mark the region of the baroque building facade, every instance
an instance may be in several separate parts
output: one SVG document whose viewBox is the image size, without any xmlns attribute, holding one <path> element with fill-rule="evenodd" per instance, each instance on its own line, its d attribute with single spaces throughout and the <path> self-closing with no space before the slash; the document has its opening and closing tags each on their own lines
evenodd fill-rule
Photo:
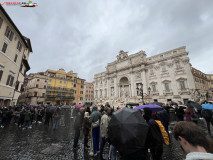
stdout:
<svg viewBox="0 0 213 160">
<path fill-rule="evenodd" d="M 149 103 L 155 100 L 165 103 L 170 100 L 177 102 L 184 103 L 184 101 L 191 100 L 196 98 L 195 85 L 194 79 L 192 73 L 192 69 L 188 55 L 188 53 L 185 46 L 183 46 L 154 56 L 148 57 L 144 51 L 129 55 L 125 52 L 121 50 L 119 54 L 116 61 L 107 64 L 106 71 L 98 74 L 94 74 L 94 81 L 95 103 L 99 104 L 103 104 L 107 102 L 111 105 L 117 106 L 115 105 L 124 106 L 128 102 L 134 102 L 138 103 L 142 102 L 142 98 L 140 94 L 136 89 L 138 86 L 142 86 L 144 99 L 145 103 Z"/>
</svg>

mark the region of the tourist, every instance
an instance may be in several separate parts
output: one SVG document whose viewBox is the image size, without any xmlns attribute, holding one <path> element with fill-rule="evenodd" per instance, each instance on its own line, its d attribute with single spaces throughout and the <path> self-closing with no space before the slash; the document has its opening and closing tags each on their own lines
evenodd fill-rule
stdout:
<svg viewBox="0 0 213 160">
<path fill-rule="evenodd" d="M 82 127 L 84 116 L 84 110 L 85 112 L 84 108 L 80 108 L 80 109 L 76 116 L 74 123 L 74 128 L 75 132 L 74 141 L 73 148 L 76 149 L 77 149 L 78 142 L 80 135 L 80 131 Z"/>
<path fill-rule="evenodd" d="M 57 129 L 59 124 L 60 115 L 60 111 L 59 108 L 56 108 L 54 112 L 52 117 L 53 119 L 53 130 Z"/>
<path fill-rule="evenodd" d="M 163 143 L 161 131 L 157 123 L 151 118 L 152 114 L 152 110 L 149 108 L 145 107 L 143 110 L 143 116 L 147 123 L 148 123 L 149 127 L 149 131 L 147 139 L 147 147 L 150 148 L 151 153 L 153 160 L 160 160 L 162 159 L 163 149 Z"/>
<path fill-rule="evenodd" d="M 186 155 L 186 159 L 185 160 L 209 160 L 213 160 L 213 142 L 209 140 L 206 136 L 204 131 L 198 127 L 195 123 L 191 122 L 179 122 L 175 124 L 174 131 L 174 136 L 176 140 L 180 143 L 181 147 Z"/>
<path fill-rule="evenodd" d="M 111 110 L 113 109 L 109 108 L 106 108 L 106 112 L 104 111 L 102 118 L 101 116 L 100 130 L 101 136 L 100 151 L 100 160 L 103 160 L 103 152 L 106 141 L 107 143 L 108 136 L 107 134 L 108 130 L 108 126 L 111 118 L 110 117 L 112 111 Z"/>
<path fill-rule="evenodd" d="M 101 114 L 98 110 L 97 106 L 95 104 L 93 107 L 92 115 L 91 113 L 90 119 L 91 127 L 92 127 L 91 136 L 92 150 L 89 155 L 92 156 L 97 156 L 97 154 L 99 151 L 99 146 L 100 130 L 100 124 Z"/>
<path fill-rule="evenodd" d="M 184 121 L 184 110 L 182 106 L 174 105 L 175 107 L 175 111 L 176 119 L 177 123 L 179 121 Z"/>
<path fill-rule="evenodd" d="M 212 118 L 213 114 L 212 111 L 208 109 L 203 109 L 201 113 L 203 118 L 205 119 L 207 126 L 208 132 L 211 136 L 210 123 L 211 123 L 213 127 L 213 116 Z"/>
<path fill-rule="evenodd" d="M 83 127 L 84 137 L 84 149 L 87 150 L 89 148 L 88 143 L 89 138 L 90 134 L 88 133 L 90 133 L 91 125 L 89 122 L 89 116 L 90 118 L 89 113 L 90 112 L 85 112 L 84 116 L 84 120 L 83 125 L 84 123 Z"/>
<path fill-rule="evenodd" d="M 185 113 L 186 121 L 191 121 L 193 116 L 194 116 L 194 114 L 191 108 L 190 107 L 187 107 L 186 111 L 185 109 Z"/>
<path fill-rule="evenodd" d="M 28 128 L 32 128 L 31 125 L 31 113 L 28 107 L 26 107 L 25 110 L 24 116 L 24 120 L 23 129 L 26 129 L 28 126 Z"/>
</svg>

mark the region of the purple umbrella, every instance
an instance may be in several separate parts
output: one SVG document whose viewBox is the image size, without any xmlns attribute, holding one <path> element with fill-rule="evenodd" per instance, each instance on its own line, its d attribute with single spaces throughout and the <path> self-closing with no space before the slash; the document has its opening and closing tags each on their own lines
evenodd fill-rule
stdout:
<svg viewBox="0 0 213 160">
<path fill-rule="evenodd" d="M 153 104 L 146 104 L 148 105 L 144 105 L 133 108 L 136 110 L 140 110 L 146 107 L 151 109 L 153 113 L 163 110 L 164 109 L 160 106 Z"/>
</svg>

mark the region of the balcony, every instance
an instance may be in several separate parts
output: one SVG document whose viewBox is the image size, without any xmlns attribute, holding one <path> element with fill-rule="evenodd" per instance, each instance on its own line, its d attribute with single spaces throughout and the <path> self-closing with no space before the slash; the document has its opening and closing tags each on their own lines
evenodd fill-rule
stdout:
<svg viewBox="0 0 213 160">
<path fill-rule="evenodd" d="M 60 90 L 58 87 L 53 87 L 51 88 L 47 88 L 47 91 L 52 92 L 61 92 L 74 94 L 74 90 L 72 89 L 66 89 L 68 88 L 64 89 L 61 88 Z"/>
<path fill-rule="evenodd" d="M 178 91 L 179 95 L 190 95 L 190 92 L 188 88 L 184 89 L 179 89 Z"/>
<path fill-rule="evenodd" d="M 173 94 L 172 90 L 164 90 L 163 92 L 164 96 L 173 95 Z"/>
</svg>

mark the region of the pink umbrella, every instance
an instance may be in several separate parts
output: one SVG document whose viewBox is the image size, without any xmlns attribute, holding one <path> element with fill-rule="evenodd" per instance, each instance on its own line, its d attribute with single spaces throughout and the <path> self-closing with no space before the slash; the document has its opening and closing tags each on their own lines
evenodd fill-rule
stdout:
<svg viewBox="0 0 213 160">
<path fill-rule="evenodd" d="M 81 104 L 77 104 L 75 107 L 75 109 L 79 109 L 83 107 L 83 105 Z"/>
</svg>

